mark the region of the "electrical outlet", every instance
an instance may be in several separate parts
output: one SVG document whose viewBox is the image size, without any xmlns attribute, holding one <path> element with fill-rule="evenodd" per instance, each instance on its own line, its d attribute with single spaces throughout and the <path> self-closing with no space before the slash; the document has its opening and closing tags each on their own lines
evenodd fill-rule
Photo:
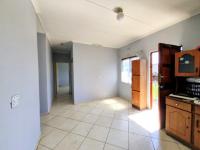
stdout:
<svg viewBox="0 0 200 150">
<path fill-rule="evenodd" d="M 17 94 L 17 95 L 12 96 L 11 99 L 11 108 L 13 109 L 19 105 L 20 95 Z"/>
</svg>

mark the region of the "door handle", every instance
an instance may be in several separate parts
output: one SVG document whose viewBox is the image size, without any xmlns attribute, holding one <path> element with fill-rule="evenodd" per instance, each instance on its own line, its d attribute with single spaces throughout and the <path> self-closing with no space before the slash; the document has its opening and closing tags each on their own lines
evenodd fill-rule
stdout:
<svg viewBox="0 0 200 150">
<path fill-rule="evenodd" d="M 159 86 L 161 90 L 163 88 L 165 87 L 162 85 Z"/>
<path fill-rule="evenodd" d="M 159 72 L 158 76 L 158 80 L 160 84 L 161 82 L 164 77 L 165 76 L 162 76 Z"/>
</svg>

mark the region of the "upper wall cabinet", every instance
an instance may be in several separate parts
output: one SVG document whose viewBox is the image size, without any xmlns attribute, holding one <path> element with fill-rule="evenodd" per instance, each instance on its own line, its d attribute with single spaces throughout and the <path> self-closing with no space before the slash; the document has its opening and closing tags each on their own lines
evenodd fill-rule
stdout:
<svg viewBox="0 0 200 150">
<path fill-rule="evenodd" d="M 195 50 L 191 50 L 179 52 L 175 54 L 175 76 L 180 76 L 191 77 L 195 77 L 200 75 L 200 51 L 196 49 Z"/>
</svg>

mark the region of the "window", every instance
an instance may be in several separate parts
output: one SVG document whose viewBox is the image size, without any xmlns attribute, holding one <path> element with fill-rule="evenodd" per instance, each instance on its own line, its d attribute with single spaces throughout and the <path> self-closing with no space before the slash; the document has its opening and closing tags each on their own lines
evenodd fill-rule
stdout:
<svg viewBox="0 0 200 150">
<path fill-rule="evenodd" d="M 130 85 L 131 81 L 131 66 L 130 59 L 125 59 L 121 61 L 121 81 L 124 83 L 129 83 Z"/>
<path fill-rule="evenodd" d="M 127 58 L 122 60 L 121 63 L 121 82 L 130 84 L 132 83 L 131 79 L 132 75 L 132 61 L 140 58 L 136 57 L 133 57 L 131 58 Z"/>
</svg>

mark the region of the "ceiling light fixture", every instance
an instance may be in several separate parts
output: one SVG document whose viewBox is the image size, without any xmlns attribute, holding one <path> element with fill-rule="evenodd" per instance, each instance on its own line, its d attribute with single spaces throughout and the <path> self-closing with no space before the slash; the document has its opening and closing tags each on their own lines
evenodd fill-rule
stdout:
<svg viewBox="0 0 200 150">
<path fill-rule="evenodd" d="M 130 19 L 134 21 L 134 22 L 136 21 L 140 23 L 148 26 L 152 28 L 153 29 L 155 29 L 155 27 L 146 22 L 143 22 L 145 21 L 139 19 L 132 16 L 130 16 L 126 13 L 124 13 L 122 8 L 120 7 L 116 7 L 113 9 L 101 4 L 102 3 L 98 3 L 93 0 L 84 0 L 87 2 L 102 8 L 106 10 L 112 11 L 113 12 L 117 14 L 117 18 L 115 19 L 119 20 L 123 19 L 125 17 Z"/>
<path fill-rule="evenodd" d="M 116 7 L 112 10 L 117 14 L 116 19 L 120 21 L 121 20 L 124 18 L 124 13 L 122 8 L 120 7 Z"/>
</svg>

